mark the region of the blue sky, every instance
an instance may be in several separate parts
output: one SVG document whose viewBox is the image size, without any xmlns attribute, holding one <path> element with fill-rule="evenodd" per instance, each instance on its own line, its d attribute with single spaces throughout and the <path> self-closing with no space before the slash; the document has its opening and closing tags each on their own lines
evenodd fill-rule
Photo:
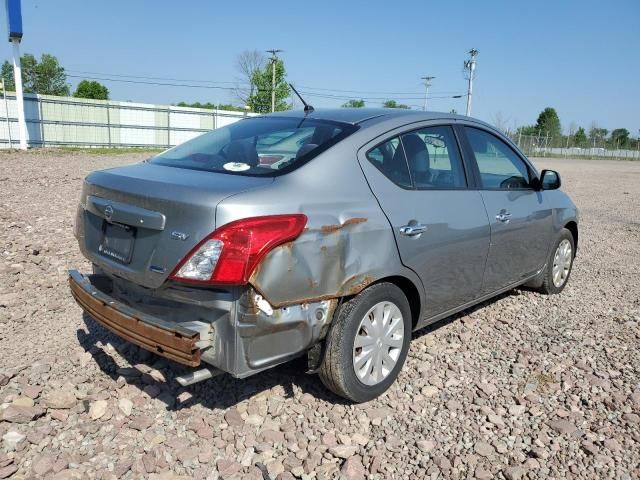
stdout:
<svg viewBox="0 0 640 480">
<path fill-rule="evenodd" d="M 436 76 L 430 91 L 434 97 L 466 92 L 462 64 L 470 47 L 479 49 L 472 115 L 491 122 L 499 116 L 510 126 L 533 123 L 544 106 L 556 107 L 565 130 L 572 123 L 588 128 L 593 121 L 606 128 L 626 127 L 636 137 L 640 128 L 640 61 L 640 0 L 519 2 L 513 1 L 285 1 L 149 1 L 22 0 L 24 35 L 21 52 L 55 54 L 69 73 L 81 71 L 120 75 L 232 82 L 238 75 L 234 66 L 237 53 L 247 49 L 281 48 L 289 79 L 303 90 L 346 97 L 349 93 L 314 89 L 355 90 L 354 97 L 386 97 L 421 106 L 422 100 L 401 97 L 419 97 L 423 89 L 419 78 L 424 75 Z M 104 81 L 113 99 L 158 103 L 235 101 L 228 90 L 145 85 Z M 428 105 L 430 110 L 465 112 L 465 99 L 433 98 Z M 315 107 L 339 106 L 345 100 L 318 98 L 311 100 Z M 2 57 L 11 58 L 10 43 L 2 44 Z M 407 92 L 411 95 L 395 95 L 377 92 Z M 367 106 L 379 106 L 379 100 L 370 100 Z M 68 78 L 74 87 L 79 78 Z"/>
</svg>

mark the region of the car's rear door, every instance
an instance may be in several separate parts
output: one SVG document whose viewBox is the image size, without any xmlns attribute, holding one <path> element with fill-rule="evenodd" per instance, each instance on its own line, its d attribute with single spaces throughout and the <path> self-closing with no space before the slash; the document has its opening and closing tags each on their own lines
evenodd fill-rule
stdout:
<svg viewBox="0 0 640 480">
<path fill-rule="evenodd" d="M 403 264 L 416 272 L 423 281 L 427 300 L 424 311 L 426 317 L 432 317 L 477 298 L 480 292 L 489 246 L 490 231 L 486 212 L 479 192 L 469 188 L 455 133 L 450 124 L 397 129 L 365 145 L 359 152 L 359 160 L 369 184 L 392 227 Z"/>
<path fill-rule="evenodd" d="M 510 146 L 495 133 L 479 126 L 467 125 L 458 129 L 464 143 L 467 157 L 472 157 L 471 166 L 485 204 L 491 227 L 491 245 L 483 285 L 483 293 L 490 293 L 518 282 L 536 273 L 544 264 L 550 242 L 552 227 L 552 211 L 545 203 L 542 197 L 543 193 L 533 188 L 532 183 L 535 173 L 530 165 Z"/>
</svg>

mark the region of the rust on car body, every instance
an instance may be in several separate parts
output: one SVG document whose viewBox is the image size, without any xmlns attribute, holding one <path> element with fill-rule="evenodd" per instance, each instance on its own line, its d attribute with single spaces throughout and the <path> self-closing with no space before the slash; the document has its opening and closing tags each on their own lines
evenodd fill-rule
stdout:
<svg viewBox="0 0 640 480">
<path fill-rule="evenodd" d="M 114 301 L 103 298 L 99 290 L 95 289 L 88 280 L 77 272 L 71 272 L 69 276 L 70 289 L 75 300 L 95 321 L 118 336 L 137 345 L 142 348 L 185 365 L 193 367 L 200 365 L 200 349 L 197 345 L 199 338 L 198 332 L 192 331 L 176 325 L 168 327 L 159 324 L 160 320 L 143 319 L 127 312 L 126 306 Z"/>
</svg>

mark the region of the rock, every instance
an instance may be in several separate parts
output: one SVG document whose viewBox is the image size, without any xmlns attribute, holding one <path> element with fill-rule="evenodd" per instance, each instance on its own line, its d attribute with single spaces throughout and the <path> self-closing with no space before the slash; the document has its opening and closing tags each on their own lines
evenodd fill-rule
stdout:
<svg viewBox="0 0 640 480">
<path fill-rule="evenodd" d="M 570 435 L 577 430 L 576 426 L 570 422 L 566 420 L 560 419 L 561 420 L 550 421 L 546 423 L 551 429 L 560 434 Z"/>
<path fill-rule="evenodd" d="M 435 442 L 431 440 L 419 440 L 416 444 L 419 449 L 424 453 L 428 453 L 432 451 L 436 446 Z"/>
<path fill-rule="evenodd" d="M 424 386 L 421 390 L 421 394 L 426 397 L 429 398 L 437 395 L 439 391 L 440 390 L 436 387 L 432 385 L 426 385 L 428 386 Z"/>
<path fill-rule="evenodd" d="M 495 452 L 494 448 L 489 444 L 485 442 L 477 442 L 474 446 L 474 451 L 479 455 L 480 455 L 484 457 L 488 457 L 492 456 Z"/>
<path fill-rule="evenodd" d="M 14 431 L 9 431 L 2 437 L 4 450 L 8 452 L 14 451 L 19 443 L 26 439 L 26 436 L 18 432 Z"/>
<path fill-rule="evenodd" d="M 364 435 L 359 433 L 354 433 L 351 438 L 354 443 L 360 446 L 366 446 L 369 441 L 368 437 Z"/>
<path fill-rule="evenodd" d="M 121 398 L 118 402 L 118 407 L 121 412 L 127 417 L 131 415 L 133 407 L 133 402 L 129 399 L 125 398 Z"/>
<path fill-rule="evenodd" d="M 38 398 L 38 397 L 42 391 L 42 387 L 35 385 L 24 385 L 22 388 L 22 394 L 29 398 L 34 399 Z"/>
<path fill-rule="evenodd" d="M 335 445 L 337 446 L 330 447 L 328 451 L 335 457 L 346 459 L 352 456 L 357 452 L 357 446 L 341 445 Z"/>
<path fill-rule="evenodd" d="M 34 473 L 39 476 L 45 476 L 48 472 L 52 470 L 55 463 L 55 459 L 51 456 L 47 455 L 39 455 L 34 458 L 31 467 Z"/>
<path fill-rule="evenodd" d="M 77 401 L 76 397 L 72 391 L 66 390 L 55 390 L 48 393 L 43 397 L 42 401 L 48 408 L 59 409 L 70 409 L 76 405 Z"/>
<path fill-rule="evenodd" d="M 613 452 L 617 452 L 623 449 L 619 442 L 615 439 L 606 439 L 604 442 L 604 446 L 608 449 Z"/>
<path fill-rule="evenodd" d="M 438 467 L 441 471 L 447 471 L 451 470 L 452 466 L 450 461 L 447 457 L 440 455 L 439 455 L 434 458 L 434 462 Z"/>
<path fill-rule="evenodd" d="M 622 415 L 622 419 L 626 421 L 627 423 L 632 424 L 636 424 L 640 423 L 640 415 L 633 413 L 626 413 Z"/>
<path fill-rule="evenodd" d="M 2 372 L 0 372 L 0 387 L 3 386 L 7 385 L 11 377 L 10 377 L 6 374 Z"/>
<path fill-rule="evenodd" d="M 44 410 L 38 407 L 32 406 L 21 406 L 11 404 L 2 413 L 2 420 L 13 423 L 28 423 L 40 417 L 45 414 Z"/>
<path fill-rule="evenodd" d="M 154 419 L 146 415 L 139 415 L 135 417 L 129 424 L 130 428 L 141 431 L 145 430 L 151 427 L 154 423 Z"/>
<path fill-rule="evenodd" d="M 25 396 L 23 397 L 19 397 L 13 400 L 12 404 L 18 406 L 34 407 L 34 403 L 33 399 Z"/>
<path fill-rule="evenodd" d="M 18 467 L 15 464 L 11 464 L 4 467 L 0 468 L 0 479 L 3 479 L 8 478 L 18 471 Z"/>
<path fill-rule="evenodd" d="M 92 420 L 97 420 L 104 416 L 107 410 L 108 404 L 107 400 L 97 400 L 92 403 L 89 411 L 89 415 Z"/>
<path fill-rule="evenodd" d="M 509 408 L 509 414 L 513 416 L 519 416 L 523 414 L 527 408 L 523 405 L 511 405 Z"/>
<path fill-rule="evenodd" d="M 340 473 L 343 478 L 347 480 L 364 480 L 366 477 L 366 472 L 361 460 L 360 456 L 352 456 L 345 461 L 340 469 Z"/>
<path fill-rule="evenodd" d="M 240 471 L 242 469 L 242 465 L 234 461 L 227 459 L 219 459 L 216 464 L 218 471 L 219 475 L 224 478 L 229 477 Z"/>
<path fill-rule="evenodd" d="M 228 424 L 233 427 L 240 427 L 244 425 L 244 421 L 241 416 L 239 411 L 235 408 L 231 408 L 225 413 L 224 418 L 227 423 Z"/>
<path fill-rule="evenodd" d="M 523 467 L 519 466 L 511 466 L 505 468 L 502 473 L 507 480 L 519 480 L 525 475 L 526 471 Z"/>
<path fill-rule="evenodd" d="M 489 421 L 489 422 L 501 428 L 506 426 L 502 417 L 496 414 L 490 414 L 486 417 Z"/>
</svg>

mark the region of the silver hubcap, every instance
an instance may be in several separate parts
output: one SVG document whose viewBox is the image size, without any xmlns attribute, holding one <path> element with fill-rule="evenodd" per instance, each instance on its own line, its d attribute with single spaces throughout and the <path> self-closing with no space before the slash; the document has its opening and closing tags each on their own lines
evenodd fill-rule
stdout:
<svg viewBox="0 0 640 480">
<path fill-rule="evenodd" d="M 387 301 L 376 304 L 370 309 L 361 321 L 354 341 L 353 354 L 353 364 L 355 372 L 360 381 L 367 385 L 374 385 L 385 379 L 395 367 L 402 349 L 404 337 L 404 323 L 402 314 L 396 305 Z"/>
<path fill-rule="evenodd" d="M 556 287 L 561 287 L 565 282 L 570 272 L 572 257 L 572 249 L 570 241 L 565 239 L 560 242 L 554 256 L 552 272 L 553 282 Z"/>
</svg>

